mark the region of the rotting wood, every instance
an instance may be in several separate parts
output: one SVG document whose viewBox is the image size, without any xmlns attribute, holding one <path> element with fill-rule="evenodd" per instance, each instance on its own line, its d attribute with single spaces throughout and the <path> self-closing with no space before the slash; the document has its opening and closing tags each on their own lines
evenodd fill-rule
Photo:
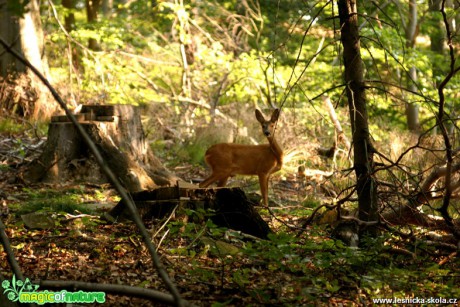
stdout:
<svg viewBox="0 0 460 307">
<path fill-rule="evenodd" d="M 193 189 L 176 186 L 174 187 L 164 187 L 148 191 L 144 191 L 137 193 L 133 193 L 132 197 L 138 209 L 141 216 L 144 220 L 151 219 L 160 219 L 165 217 L 172 213 L 175 207 L 185 208 L 197 210 L 202 209 L 210 212 L 210 218 L 216 225 L 233 229 L 261 238 L 267 238 L 268 234 L 272 232 L 267 223 L 263 220 L 244 193 L 240 188 L 229 188 Z M 125 206 L 123 199 L 109 213 L 111 220 L 115 220 L 122 216 L 127 216 L 124 214 Z"/>
<path fill-rule="evenodd" d="M 152 189 L 158 186 L 167 185 L 172 185 L 181 180 L 169 172 L 153 154 L 146 143 L 140 117 L 139 109 L 131 105 L 97 106 L 82 106 L 80 113 L 76 114 L 77 119 L 96 144 L 108 166 L 113 170 L 129 192 L 135 192 Z M 28 183 L 32 183 L 41 181 L 59 183 L 67 182 L 104 183 L 108 182 L 93 156 L 73 124 L 64 116 L 54 116 L 49 126 L 48 139 L 41 157 L 30 163 L 23 173 L 23 180 Z"/>
</svg>

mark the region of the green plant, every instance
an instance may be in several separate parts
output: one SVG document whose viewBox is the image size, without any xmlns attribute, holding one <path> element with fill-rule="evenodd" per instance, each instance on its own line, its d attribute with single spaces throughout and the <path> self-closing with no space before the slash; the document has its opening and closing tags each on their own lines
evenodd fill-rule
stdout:
<svg viewBox="0 0 460 307">
<path fill-rule="evenodd" d="M 63 192 L 48 189 L 40 190 L 35 190 L 24 188 L 23 202 L 13 205 L 15 213 L 19 215 L 38 211 L 58 213 L 62 213 L 62 212 L 74 214 L 75 212 L 79 212 L 89 214 L 93 213 L 93 211 L 81 203 L 82 193 L 80 190 L 73 190 Z"/>
</svg>

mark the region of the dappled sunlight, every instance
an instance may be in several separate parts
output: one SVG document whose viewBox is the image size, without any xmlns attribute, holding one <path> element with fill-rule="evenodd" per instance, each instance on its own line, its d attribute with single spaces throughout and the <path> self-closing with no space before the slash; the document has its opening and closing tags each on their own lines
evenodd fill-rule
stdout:
<svg viewBox="0 0 460 307">
<path fill-rule="evenodd" d="M 458 111 L 460 82 L 458 20 L 460 9 L 451 1 L 265 1 L 28 1 L 10 0 L 0 8 L 0 257 L 2 287 L 0 305 L 19 297 L 21 290 L 47 290 L 104 291 L 107 306 L 195 305 L 200 306 L 369 306 L 379 303 L 429 305 L 428 299 L 449 300 L 459 299 L 460 176 Z"/>
</svg>

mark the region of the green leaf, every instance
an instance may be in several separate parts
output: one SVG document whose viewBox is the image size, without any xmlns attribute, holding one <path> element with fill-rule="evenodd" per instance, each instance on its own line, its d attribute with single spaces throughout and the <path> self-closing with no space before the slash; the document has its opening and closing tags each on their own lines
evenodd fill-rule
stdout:
<svg viewBox="0 0 460 307">
<path fill-rule="evenodd" d="M 11 14 L 21 17 L 29 11 L 28 5 L 30 1 L 31 0 L 8 0 L 7 3 L 7 8 L 10 13 L 11 11 Z"/>
</svg>

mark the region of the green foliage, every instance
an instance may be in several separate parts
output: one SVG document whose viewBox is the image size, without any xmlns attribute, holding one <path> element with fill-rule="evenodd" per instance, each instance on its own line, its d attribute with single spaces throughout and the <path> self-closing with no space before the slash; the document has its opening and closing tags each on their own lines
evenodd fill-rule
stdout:
<svg viewBox="0 0 460 307">
<path fill-rule="evenodd" d="M 85 206 L 81 204 L 84 194 L 80 189 L 68 190 L 64 192 L 49 189 L 39 190 L 24 188 L 22 197 L 25 201 L 13 205 L 15 212 L 19 215 L 35 212 L 69 213 L 74 214 L 78 212 L 89 214 L 93 213 L 93 210 L 89 209 Z"/>
<path fill-rule="evenodd" d="M 301 291 L 309 300 L 320 301 L 327 297 L 336 295 L 340 296 L 343 291 L 351 291 L 350 296 L 358 295 L 360 289 L 368 294 L 371 298 L 380 297 L 409 297 L 413 292 L 415 296 L 422 297 L 437 296 L 454 297 L 458 296 L 458 290 L 453 284 L 456 278 L 454 270 L 444 270 L 418 259 L 414 264 L 408 264 L 411 260 L 406 257 L 394 257 L 384 243 L 388 238 L 380 239 L 371 243 L 372 247 L 366 250 L 354 249 L 343 246 L 342 242 L 316 237 L 316 233 L 310 233 L 308 240 L 301 240 L 289 234 L 281 233 L 270 237 L 270 241 L 261 241 L 254 244 L 247 243 L 243 251 L 249 259 L 261 261 L 268 264 L 273 276 L 283 273 L 288 273 L 297 276 Z M 237 284 L 248 285 L 252 275 L 247 270 L 233 275 Z M 437 283 L 436 278 L 447 279 L 445 283 Z M 300 301 L 306 297 L 297 296 Z"/>
<path fill-rule="evenodd" d="M 28 5 L 30 1 L 31 0 L 10 0 L 6 1 L 7 8 L 11 14 L 20 17 L 27 13 L 29 10 Z"/>
<path fill-rule="evenodd" d="M 217 102 L 219 106 L 230 104 L 261 104 L 267 100 L 266 95 L 270 93 L 272 101 L 287 107 L 306 109 L 321 114 L 320 95 L 325 92 L 340 106 L 345 106 L 339 38 L 335 3 L 327 1 L 318 1 L 313 4 L 289 0 L 264 2 L 265 5 L 236 1 L 189 2 L 183 5 L 172 1 L 161 1 L 155 4 L 145 0 L 117 5 L 110 18 L 100 17 L 96 23 L 86 24 L 83 5 L 71 11 L 76 15 L 76 26 L 71 35 L 80 45 L 70 44 L 79 50 L 92 37 L 101 44 L 102 52 L 78 51 L 81 69 L 77 74 L 65 76 L 70 70 L 56 70 L 57 79 L 68 84 L 71 79 L 79 102 L 122 103 L 141 105 L 165 104 L 172 108 L 177 108 L 180 115 L 188 105 L 179 101 L 183 97 L 211 104 Z M 431 10 L 426 3 L 418 3 L 419 9 L 427 12 L 420 26 L 420 41 L 415 48 L 408 48 L 403 27 L 408 18 L 405 11 L 393 3 L 387 4 L 378 18 L 370 17 L 378 10 L 374 3 L 363 3 L 357 6 L 360 12 L 361 51 L 366 69 L 366 78 L 369 82 L 369 112 L 374 126 L 371 132 L 378 139 L 383 139 L 381 123 L 390 123 L 399 129 L 405 129 L 404 102 L 420 104 L 420 120 L 428 127 L 433 124 L 433 101 L 437 100 L 436 82 L 440 82 L 446 72 L 446 54 L 431 50 L 427 36 L 432 39 L 443 36 L 441 13 Z M 70 66 L 61 51 L 67 48 L 69 40 L 55 24 L 47 19 L 46 25 L 53 43 L 48 45 L 53 66 Z M 456 108 L 458 80 L 452 80 L 446 90 L 449 112 L 453 112 Z M 184 46 L 193 52 L 193 60 L 187 69 L 183 67 L 181 50 Z M 413 82 L 407 79 L 407 70 L 413 66 L 417 67 L 418 78 Z M 61 6 L 57 6 L 59 17 L 68 14 Z M 417 92 L 408 92 L 403 89 L 414 85 Z M 188 89 L 184 82 L 184 75 L 191 85 Z M 198 150 L 191 148 L 191 152 L 201 154 Z M 306 118 L 304 124 L 313 122 Z M 449 10 L 451 16 L 455 11 Z"/>
<path fill-rule="evenodd" d="M 334 130 L 320 99 L 325 92 L 331 97 L 348 136 L 350 129 L 346 124 L 350 115 L 344 93 L 339 27 L 335 2 L 322 0 L 311 3 L 303 1 L 189 1 L 182 6 L 177 2 L 139 0 L 117 5 L 109 18 L 101 16 L 97 22 L 88 25 L 82 5 L 70 11 L 56 5 L 59 19 L 70 13 L 75 14 L 76 23 L 70 39 L 46 13 L 42 15 L 47 36 L 46 46 L 56 87 L 79 103 L 126 103 L 143 106 L 150 120 L 161 122 L 149 134 L 157 138 L 151 144 L 156 150 L 171 149 L 162 156 L 166 159 L 201 163 L 207 147 L 216 142 L 217 128 L 205 126 L 210 120 L 210 107 L 231 112 L 265 106 L 269 96 L 273 105 L 283 105 L 292 134 L 286 137 L 287 146 L 333 140 Z M 388 234 L 366 242 L 366 248 L 352 249 L 330 238 L 322 228 L 313 227 L 299 237 L 288 229 L 279 230 L 267 240 L 249 240 L 212 224 L 202 209 L 180 212 L 188 221 L 177 219 L 167 224 L 168 234 L 173 238 L 165 252 L 178 257 L 190 282 L 220 290 L 230 289 L 245 293 L 261 304 L 286 305 L 331 304 L 330 299 L 346 298 L 360 305 L 376 297 L 427 297 L 432 296 L 459 297 L 456 258 L 450 266 L 437 265 L 438 251 L 428 246 L 402 241 Z M 443 37 L 440 14 L 429 10 L 427 2 L 417 2 L 425 16 L 419 28 L 421 40 L 412 48 L 408 47 L 403 28 L 407 13 L 393 2 L 382 8 L 370 0 L 358 3 L 361 40 L 361 53 L 364 60 L 370 130 L 377 149 L 394 160 L 413 140 L 395 136 L 406 127 L 405 102 L 420 104 L 421 121 L 425 128 L 433 126 L 438 104 L 437 86 L 448 71 L 446 52 L 433 50 L 431 42 Z M 80 203 L 88 196 L 79 189 L 64 192 L 24 189 L 22 197 L 14 205 L 20 214 L 36 211 L 57 212 L 91 212 Z M 403 171 L 380 171 L 374 174 L 383 183 L 394 181 L 409 186 L 418 186 L 422 171 L 440 163 L 440 158 L 429 158 L 426 154 L 413 151 L 400 161 Z M 459 78 L 454 78 L 446 87 L 447 115 L 453 115 L 458 108 Z M 304 198 L 302 206 L 288 213 L 302 217 L 311 213 L 321 200 L 316 196 Z M 1 120 L 0 134 L 24 132 L 23 127 L 10 120 Z M 23 15 L 28 1 L 8 1 L 9 8 L 19 16 Z M 335 189 L 344 191 L 352 185 L 349 178 L 330 179 Z M 102 50 L 98 52 L 86 49 L 89 38 L 98 40 Z M 318 166 L 312 159 L 302 157 L 296 162 L 309 167 Z M 168 141 L 160 129 L 173 131 L 173 146 Z M 394 254 L 391 246 L 408 248 L 407 254 Z M 409 80 L 408 69 L 417 68 L 417 80 Z M 338 162 L 338 169 L 350 169 L 346 158 Z M 16 155 L 24 157 L 23 144 L 18 140 Z M 106 198 L 101 190 L 90 196 L 98 201 Z M 198 132 L 200 125 L 211 133 L 203 137 Z M 126 246 L 117 244 L 112 251 L 123 252 Z M 451 215 L 458 219 L 458 209 L 449 207 Z M 440 204 L 433 202 L 426 210 Z M 448 15 L 453 17 L 456 12 L 449 10 Z M 409 253 L 417 253 L 417 258 L 412 258 Z M 185 66 L 184 57 L 191 57 Z M 69 64 L 70 54 L 75 62 Z"/>
<path fill-rule="evenodd" d="M 193 163 L 195 164 L 200 163 L 204 163 L 203 157 L 205 156 L 205 153 L 209 145 L 213 144 L 213 142 L 201 142 L 197 143 L 191 143 L 182 148 L 182 149 L 186 150 L 182 153 L 178 147 L 178 152 L 179 154 L 183 154 L 183 158 L 185 158 L 181 160 L 189 160 Z"/>
<path fill-rule="evenodd" d="M 16 121 L 8 118 L 1 118 L 0 121 L 0 134 L 13 134 L 23 132 L 25 128 L 24 127 L 24 126 L 20 124 Z"/>
<path fill-rule="evenodd" d="M 22 119 L 18 119 L 8 118 L 0 118 L 0 136 L 8 137 L 21 135 L 24 139 L 29 138 L 36 138 L 37 136 L 41 136 L 46 135 L 48 127 L 48 123 L 42 122 L 38 122 L 32 123 Z M 21 151 L 21 157 L 23 154 L 24 149 L 23 147 L 27 145 L 23 143 L 26 141 L 21 138 L 14 137 L 14 142 L 16 145 L 18 151 Z"/>
</svg>

